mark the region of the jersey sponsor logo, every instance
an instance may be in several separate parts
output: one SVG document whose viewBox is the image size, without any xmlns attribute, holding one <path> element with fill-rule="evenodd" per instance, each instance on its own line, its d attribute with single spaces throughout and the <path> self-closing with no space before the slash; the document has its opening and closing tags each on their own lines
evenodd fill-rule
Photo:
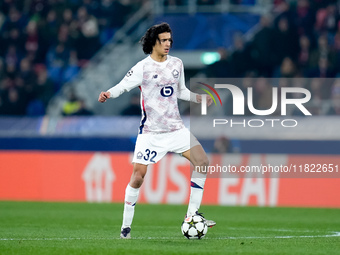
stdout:
<svg viewBox="0 0 340 255">
<path fill-rule="evenodd" d="M 133 70 L 132 69 L 128 71 L 126 75 L 126 77 L 130 77 L 133 73 Z"/>
<path fill-rule="evenodd" d="M 174 78 L 178 78 L 179 75 L 179 71 L 175 69 L 172 71 L 172 74 Z"/>
<path fill-rule="evenodd" d="M 170 97 L 173 93 L 174 90 L 173 87 L 169 86 L 165 86 L 167 87 L 163 87 L 160 92 L 163 97 Z"/>
<path fill-rule="evenodd" d="M 176 83 L 174 82 L 168 82 L 170 83 L 162 84 L 157 83 L 156 86 L 159 87 L 163 87 L 161 88 L 167 87 L 171 87 L 176 85 Z"/>
</svg>

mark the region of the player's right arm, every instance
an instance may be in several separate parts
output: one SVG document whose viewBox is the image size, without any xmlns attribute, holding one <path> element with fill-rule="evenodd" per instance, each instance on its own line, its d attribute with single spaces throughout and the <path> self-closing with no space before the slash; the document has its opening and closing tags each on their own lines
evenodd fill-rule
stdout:
<svg viewBox="0 0 340 255">
<path fill-rule="evenodd" d="M 119 83 L 111 88 L 105 92 L 101 92 L 99 96 L 98 101 L 102 103 L 106 102 L 107 99 L 111 98 L 115 98 L 119 97 L 122 93 L 127 92 L 141 85 L 142 84 L 143 76 L 143 65 L 140 61 L 131 69 Z"/>
</svg>

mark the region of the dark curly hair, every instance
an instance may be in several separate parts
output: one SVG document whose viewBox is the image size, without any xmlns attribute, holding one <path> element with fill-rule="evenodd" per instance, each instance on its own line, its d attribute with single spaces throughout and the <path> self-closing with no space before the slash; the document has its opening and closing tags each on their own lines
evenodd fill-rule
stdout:
<svg viewBox="0 0 340 255">
<path fill-rule="evenodd" d="M 146 32 L 144 36 L 140 39 L 140 43 L 142 44 L 144 53 L 147 54 L 151 54 L 153 49 L 153 47 L 156 43 L 156 40 L 160 40 L 159 39 L 158 35 L 165 32 L 169 32 L 171 35 L 172 37 L 172 31 L 169 24 L 164 22 L 163 23 L 155 25 L 149 28 Z M 171 48 L 172 46 L 173 41 L 171 39 Z"/>
</svg>

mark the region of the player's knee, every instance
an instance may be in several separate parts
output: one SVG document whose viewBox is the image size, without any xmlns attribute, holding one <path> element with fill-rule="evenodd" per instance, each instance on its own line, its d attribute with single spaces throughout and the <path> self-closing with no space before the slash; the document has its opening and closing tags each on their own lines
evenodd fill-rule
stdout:
<svg viewBox="0 0 340 255">
<path fill-rule="evenodd" d="M 130 183 L 132 187 L 137 188 L 139 188 L 142 184 L 143 183 L 145 174 L 144 171 L 140 170 L 141 169 L 136 168 L 133 173 L 131 179 Z"/>
<path fill-rule="evenodd" d="M 131 179 L 130 184 L 132 187 L 137 188 L 141 187 L 142 184 L 144 180 L 144 177 L 142 175 L 138 174 L 134 174 Z"/>
<path fill-rule="evenodd" d="M 209 161 L 207 157 L 206 156 L 201 158 L 196 162 L 197 166 L 204 166 L 202 167 L 206 166 L 209 166 Z"/>
</svg>

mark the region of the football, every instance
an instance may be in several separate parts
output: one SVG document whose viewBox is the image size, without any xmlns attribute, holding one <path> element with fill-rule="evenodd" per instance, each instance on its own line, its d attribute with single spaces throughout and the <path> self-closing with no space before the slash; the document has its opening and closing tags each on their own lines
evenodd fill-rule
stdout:
<svg viewBox="0 0 340 255">
<path fill-rule="evenodd" d="M 190 216 L 186 218 L 183 222 L 181 226 L 181 231 L 185 238 L 186 237 L 188 239 L 202 239 L 206 234 L 208 230 L 208 228 L 204 220 L 201 216 L 197 215 L 193 215 L 195 216 Z"/>
</svg>

